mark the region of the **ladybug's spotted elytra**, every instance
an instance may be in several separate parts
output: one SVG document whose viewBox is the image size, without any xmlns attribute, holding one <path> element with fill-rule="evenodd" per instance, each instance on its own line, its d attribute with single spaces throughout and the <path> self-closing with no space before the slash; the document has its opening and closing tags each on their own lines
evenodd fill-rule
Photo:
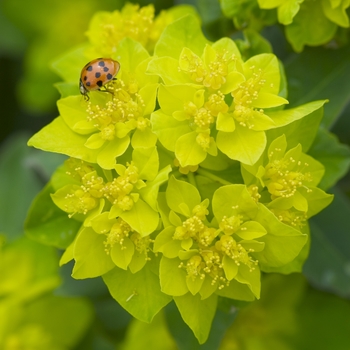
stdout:
<svg viewBox="0 0 350 350">
<path fill-rule="evenodd" d="M 81 72 L 80 80 L 79 84 L 80 92 L 86 100 L 89 100 L 88 92 L 96 90 L 100 90 L 100 88 L 112 80 L 114 80 L 120 68 L 120 64 L 119 62 L 109 58 L 98 58 L 91 61 L 85 65 Z"/>
</svg>

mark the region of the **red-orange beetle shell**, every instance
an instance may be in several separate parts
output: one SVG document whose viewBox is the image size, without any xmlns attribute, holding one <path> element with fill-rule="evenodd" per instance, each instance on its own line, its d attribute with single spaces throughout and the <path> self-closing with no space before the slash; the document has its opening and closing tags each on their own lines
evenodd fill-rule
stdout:
<svg viewBox="0 0 350 350">
<path fill-rule="evenodd" d="M 118 72 L 120 68 L 119 62 L 109 58 L 98 58 L 91 61 L 85 65 L 81 72 L 79 86 L 81 94 L 88 99 L 88 92 L 95 90 L 99 90 L 102 86 L 114 79 Z"/>
</svg>

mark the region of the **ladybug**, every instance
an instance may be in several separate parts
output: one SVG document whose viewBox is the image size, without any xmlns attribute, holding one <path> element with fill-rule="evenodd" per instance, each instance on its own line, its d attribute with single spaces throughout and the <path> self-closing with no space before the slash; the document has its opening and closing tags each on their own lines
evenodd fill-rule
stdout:
<svg viewBox="0 0 350 350">
<path fill-rule="evenodd" d="M 119 62 L 109 58 L 98 58 L 91 61 L 84 66 L 81 72 L 80 80 L 79 85 L 80 92 L 86 100 L 89 100 L 88 92 L 96 90 L 100 90 L 100 88 L 112 80 L 116 79 L 115 77 L 119 71 L 120 67 L 120 63 Z"/>
</svg>

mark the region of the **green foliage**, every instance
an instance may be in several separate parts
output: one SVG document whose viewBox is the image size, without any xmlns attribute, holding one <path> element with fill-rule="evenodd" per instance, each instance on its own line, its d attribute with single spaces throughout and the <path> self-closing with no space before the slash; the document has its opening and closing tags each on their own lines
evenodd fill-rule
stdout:
<svg viewBox="0 0 350 350">
<path fill-rule="evenodd" d="M 259 30 L 268 24 L 265 19 L 268 12 L 260 11 L 258 9 L 270 11 L 274 9 L 277 13 L 277 21 L 281 24 L 285 26 L 286 37 L 296 52 L 301 52 L 305 45 L 313 46 L 317 46 L 325 44 L 331 40 L 335 36 L 338 26 L 345 28 L 349 28 L 350 24 L 348 14 L 346 11 L 350 6 L 349 0 L 322 0 L 318 1 L 302 0 L 249 0 L 236 2 L 227 0 L 221 0 L 222 10 L 227 17 L 232 18 L 237 28 L 241 28 L 243 24 L 248 26 L 253 29 Z M 272 19 L 272 14 L 267 15 Z"/>
<path fill-rule="evenodd" d="M 92 320 L 92 307 L 85 299 L 75 297 L 67 298 L 52 295 L 52 291 L 60 284 L 60 279 L 57 273 L 57 257 L 53 248 L 23 238 L 5 246 L 1 251 L 0 272 L 1 276 L 0 287 L 1 300 L 0 307 L 0 327 L 1 331 L 0 338 L 0 348 L 5 349 L 10 349 L 15 347 L 23 349 L 52 349 L 63 350 L 75 346 L 86 331 Z"/>
<path fill-rule="evenodd" d="M 313 290 L 308 287 L 305 280 L 301 275 L 293 274 L 289 276 L 282 276 L 272 274 L 263 279 L 263 289 L 267 291 L 260 301 L 252 303 L 241 311 L 223 339 L 220 350 L 228 350 L 236 348 L 251 350 L 260 349 L 264 350 L 273 349 L 296 349 L 329 348 L 340 349 L 345 348 L 350 340 L 347 319 L 350 306 L 348 302 L 337 297 L 329 295 L 323 292 Z M 334 328 L 330 329 L 329 319 L 335 320 Z"/>
<path fill-rule="evenodd" d="M 57 85 L 62 97 L 58 102 L 59 116 L 29 139 L 28 146 L 70 157 L 53 173 L 50 181 L 32 203 L 25 225 L 27 235 L 38 242 L 64 250 L 59 264 L 72 266 L 72 277 L 77 280 L 93 279 L 101 276 L 111 295 L 127 312 L 140 321 L 164 325 L 161 310 L 175 308 L 200 345 L 217 343 L 210 333 L 224 303 L 229 308 L 254 301 L 264 295 L 264 273 L 288 274 L 301 271 L 309 253 L 310 241 L 309 219 L 332 203 L 333 196 L 325 193 L 349 168 L 349 150 L 320 126 L 327 97 L 315 93 L 316 102 L 303 97 L 289 108 L 287 81 L 282 63 L 272 52 L 271 47 L 255 30 L 276 20 L 287 26 L 286 35 L 296 51 L 301 51 L 304 45 L 318 45 L 332 39 L 336 25 L 346 26 L 345 13 L 347 2 L 322 1 L 322 7 L 312 1 L 220 1 L 223 11 L 237 26 L 249 18 L 244 40 L 225 37 L 210 41 L 203 34 L 198 16 L 191 6 L 177 6 L 154 17 L 154 8 L 150 5 L 144 7 L 128 4 L 120 11 L 95 13 L 87 33 L 89 41 L 58 58 L 52 65 L 64 81 Z M 97 57 L 110 57 L 120 62 L 121 68 L 116 79 L 106 85 L 106 91 L 89 91 L 89 101 L 79 95 L 78 83 L 80 70 L 90 59 Z M 311 10 L 323 20 L 322 30 L 316 26 L 304 33 L 305 19 Z M 84 325 L 71 330 L 73 341 L 68 337 L 66 347 L 73 343 Z M 129 333 L 124 344 L 125 350 L 134 346 Z M 214 13 L 206 18 L 214 21 Z M 174 343 L 168 339 L 169 349 Z M 273 296 L 268 284 L 266 290 Z M 277 16 L 271 9 L 277 8 Z"/>
</svg>

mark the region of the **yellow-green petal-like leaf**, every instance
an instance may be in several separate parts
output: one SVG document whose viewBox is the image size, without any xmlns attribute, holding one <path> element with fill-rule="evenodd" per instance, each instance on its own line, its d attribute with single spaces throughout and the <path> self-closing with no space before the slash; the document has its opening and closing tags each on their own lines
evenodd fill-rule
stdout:
<svg viewBox="0 0 350 350">
<path fill-rule="evenodd" d="M 216 129 L 219 131 L 229 132 L 233 132 L 235 129 L 235 122 L 233 117 L 232 114 L 228 113 L 223 113 L 219 112 L 216 122 Z"/>
<path fill-rule="evenodd" d="M 236 123 L 236 128 L 234 132 L 225 132 L 219 131 L 216 139 L 217 147 L 225 154 L 230 158 L 234 160 L 237 160 L 245 164 L 252 165 L 259 159 L 265 148 L 266 144 L 266 137 L 264 131 L 254 131 L 247 128 L 243 127 Z"/>
<path fill-rule="evenodd" d="M 27 145 L 50 152 L 59 153 L 63 154 L 92 163 L 96 163 L 98 150 L 90 150 L 85 147 L 86 137 L 78 134 L 72 131 L 63 120 L 60 116 L 31 137 Z"/>
<path fill-rule="evenodd" d="M 200 24 L 197 18 L 191 15 L 183 17 L 167 26 L 163 32 L 155 47 L 155 56 L 168 56 L 178 59 L 184 46 L 190 49 L 196 54 L 200 56 L 207 42 L 200 28 Z"/>
<path fill-rule="evenodd" d="M 175 148 L 175 154 L 181 165 L 183 167 L 190 165 L 197 165 L 206 159 L 207 153 L 196 141 L 197 136 L 197 132 L 193 131 L 193 132 L 183 135 L 177 140 Z"/>
<path fill-rule="evenodd" d="M 209 335 L 210 330 L 213 319 L 216 311 L 217 303 L 217 297 L 215 294 L 204 300 L 202 300 L 198 294 L 194 296 L 189 293 L 182 296 L 173 297 L 175 302 L 185 323 L 190 327 L 198 341 L 201 344 L 205 343 Z"/>
<path fill-rule="evenodd" d="M 125 137 L 121 139 L 117 138 L 111 141 L 107 142 L 103 148 L 100 151 L 97 157 L 97 163 L 104 169 L 113 169 L 115 166 L 117 157 L 122 155 L 127 149 L 129 145 L 130 141 L 130 140 L 129 136 L 125 136 Z"/>
<path fill-rule="evenodd" d="M 104 244 L 105 236 L 97 234 L 92 228 L 84 228 L 79 234 L 75 242 L 73 255 L 74 255 L 75 264 L 73 269 L 72 276 L 77 279 L 91 278 L 100 276 L 111 270 L 115 266 L 110 257 L 106 252 Z"/>
<path fill-rule="evenodd" d="M 159 214 L 155 211 L 146 203 L 140 198 L 133 206 L 132 210 L 128 211 L 124 211 L 119 216 L 131 226 L 133 230 L 137 231 L 142 236 L 146 236 L 155 231 L 158 225 L 159 221 Z"/>
<path fill-rule="evenodd" d="M 120 268 L 124 270 L 127 270 L 127 268 L 133 256 L 135 250 L 134 245 L 131 240 L 127 237 L 123 239 L 123 244 L 119 244 L 119 242 L 116 242 L 111 249 L 110 254 L 112 261 Z"/>
<path fill-rule="evenodd" d="M 158 261 L 153 259 L 144 266 L 141 270 L 134 274 L 130 272 L 116 267 L 102 277 L 107 286 L 112 297 L 125 309 L 136 318 L 144 322 L 151 322 L 154 316 L 167 304 L 173 299 L 160 291 L 159 278 L 155 272 L 158 268 Z"/>
<path fill-rule="evenodd" d="M 98 149 L 102 147 L 106 141 L 107 140 L 102 139 L 101 134 L 102 133 L 94 133 L 96 134 L 92 134 L 87 140 L 84 145 L 88 148 L 91 149 Z"/>
<path fill-rule="evenodd" d="M 169 295 L 174 296 L 182 296 L 188 292 L 188 288 L 186 282 L 186 273 L 184 269 L 179 268 L 180 262 L 178 258 L 174 259 L 170 259 L 163 256 L 161 259 L 160 266 L 159 275 L 161 287 L 162 292 Z"/>
</svg>

